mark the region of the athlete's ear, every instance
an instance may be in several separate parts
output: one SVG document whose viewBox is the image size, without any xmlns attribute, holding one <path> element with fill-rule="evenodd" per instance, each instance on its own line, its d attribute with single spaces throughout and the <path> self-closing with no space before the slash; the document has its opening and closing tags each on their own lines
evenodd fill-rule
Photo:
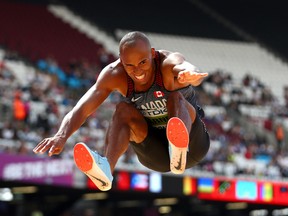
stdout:
<svg viewBox="0 0 288 216">
<path fill-rule="evenodd" d="M 121 64 L 123 64 L 120 53 L 119 55 L 119 59 Z"/>
<path fill-rule="evenodd" d="M 151 48 L 152 59 L 153 58 L 155 58 L 155 48 Z"/>
</svg>

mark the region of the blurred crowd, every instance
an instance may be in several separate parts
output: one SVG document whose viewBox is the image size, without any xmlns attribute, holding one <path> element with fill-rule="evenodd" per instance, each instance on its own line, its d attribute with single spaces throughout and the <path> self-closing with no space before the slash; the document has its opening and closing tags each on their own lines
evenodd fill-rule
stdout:
<svg viewBox="0 0 288 216">
<path fill-rule="evenodd" d="M 211 173 L 216 175 L 235 176 L 241 175 L 263 177 L 278 179 L 288 176 L 287 126 L 281 119 L 288 119 L 288 87 L 283 88 L 285 104 L 280 104 L 269 88 L 253 75 L 248 74 L 240 80 L 235 80 L 231 73 L 221 70 L 210 72 L 210 76 L 201 86 L 196 88 L 200 105 L 204 107 L 206 114 L 204 121 L 208 129 L 211 139 L 211 147 L 205 159 L 197 166 L 187 171 L 193 173 Z M 65 68 L 61 68 L 51 56 L 46 59 L 40 59 L 34 64 L 25 63 L 27 70 L 34 70 L 26 75 L 27 82 L 22 82 L 11 65 L 23 60 L 14 52 L 5 49 L 3 58 L 0 63 L 0 152 L 15 154 L 29 155 L 35 157 L 47 157 L 47 155 L 36 155 L 31 151 L 43 138 L 51 136 L 56 132 L 65 114 L 69 112 L 83 94 L 96 80 L 102 67 L 114 60 L 104 48 L 97 53 L 98 63 L 93 63 L 82 60 L 73 60 Z M 62 154 L 56 157 L 71 158 L 74 144 L 79 141 L 84 142 L 93 149 L 102 152 L 105 137 L 105 133 L 115 107 L 120 98 L 119 94 L 113 93 L 104 103 L 68 141 Z M 141 166 L 132 150 L 130 148 L 119 162 L 118 166 L 132 167 L 136 169 Z M 248 113 L 256 107 L 259 113 Z"/>
<path fill-rule="evenodd" d="M 286 99 L 285 104 L 281 104 L 278 99 L 273 95 L 271 90 L 258 79 L 252 75 L 248 74 L 240 80 L 234 80 L 231 73 L 219 70 L 213 72 L 207 80 L 201 86 L 201 90 L 198 91 L 200 104 L 216 107 L 213 112 L 209 112 L 205 119 L 206 124 L 210 134 L 211 140 L 211 147 L 209 152 L 205 159 L 200 164 L 200 170 L 207 170 L 219 175 L 232 176 L 238 175 L 247 176 L 267 177 L 274 179 L 279 179 L 288 176 L 288 168 L 287 164 L 288 160 L 287 143 L 287 121 L 288 109 L 287 91 L 285 87 L 284 91 L 284 95 Z M 282 121 L 286 118 L 286 122 Z"/>
</svg>

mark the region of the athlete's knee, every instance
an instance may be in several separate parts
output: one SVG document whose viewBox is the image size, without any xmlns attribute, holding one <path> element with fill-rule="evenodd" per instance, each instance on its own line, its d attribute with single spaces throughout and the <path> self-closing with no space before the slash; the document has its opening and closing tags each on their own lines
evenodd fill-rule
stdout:
<svg viewBox="0 0 288 216">
<path fill-rule="evenodd" d="M 124 110 L 131 107 L 131 104 L 130 104 L 126 102 L 123 101 L 119 102 L 116 106 L 116 107 L 115 111 L 118 112 L 122 113 Z"/>
<path fill-rule="evenodd" d="M 115 111 L 113 115 L 113 120 L 122 121 L 127 120 L 129 116 L 128 114 L 129 112 L 127 110 L 131 109 L 129 104 L 125 102 L 120 102 L 116 105 L 115 110 Z"/>
<path fill-rule="evenodd" d="M 113 116 L 113 120 L 121 121 L 121 122 L 125 123 L 125 122 L 130 124 L 130 126 L 135 122 L 139 122 L 145 121 L 145 120 L 142 114 L 136 109 L 134 105 L 126 102 L 121 102 L 116 105 L 116 108 Z"/>
<path fill-rule="evenodd" d="M 181 93 L 177 91 L 173 91 L 175 92 L 171 92 L 168 97 L 167 104 L 168 112 L 170 109 L 170 111 L 175 109 L 179 109 L 180 107 L 184 105 L 185 101 L 185 99 Z"/>
<path fill-rule="evenodd" d="M 172 103 L 176 101 L 177 102 L 182 100 L 186 100 L 185 99 L 181 92 L 178 91 L 174 91 L 170 93 L 168 99 L 168 103 L 171 102 L 172 102 Z"/>
<path fill-rule="evenodd" d="M 126 126 L 130 128 L 130 141 L 135 141 L 133 142 L 139 143 L 143 141 L 146 137 L 148 132 L 148 126 L 143 116 L 134 106 L 134 105 L 124 102 L 120 102 L 116 107 L 116 109 L 112 120 L 119 123 L 124 127 Z"/>
<path fill-rule="evenodd" d="M 168 98 L 167 104 L 168 112 L 170 111 L 172 113 L 179 113 L 183 112 L 188 111 L 193 123 L 196 117 L 196 111 L 194 107 L 186 100 L 182 93 L 178 91 L 173 91 L 175 92 L 171 92 Z"/>
<path fill-rule="evenodd" d="M 124 101 L 120 102 L 116 105 L 116 106 L 114 114 L 115 115 L 124 117 L 125 116 L 129 116 L 129 113 L 130 115 L 132 111 L 136 110 L 136 109 L 133 105 L 126 102 L 122 102 Z"/>
</svg>

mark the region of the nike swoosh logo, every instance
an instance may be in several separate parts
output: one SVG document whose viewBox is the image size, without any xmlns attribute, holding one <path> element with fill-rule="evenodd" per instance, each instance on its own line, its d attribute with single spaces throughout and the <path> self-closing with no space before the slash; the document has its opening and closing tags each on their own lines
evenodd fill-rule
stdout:
<svg viewBox="0 0 288 216">
<path fill-rule="evenodd" d="M 134 97 L 130 100 L 133 102 L 136 102 L 137 101 L 141 98 L 143 97 L 142 96 L 135 98 Z"/>
<path fill-rule="evenodd" d="M 86 172 L 87 175 L 98 181 L 102 184 L 101 187 L 104 187 L 108 185 L 106 182 L 94 176 L 87 173 Z"/>
<path fill-rule="evenodd" d="M 181 169 L 182 159 L 182 152 L 181 152 L 179 161 L 177 166 L 175 166 L 173 167 L 177 170 L 180 170 Z"/>
</svg>

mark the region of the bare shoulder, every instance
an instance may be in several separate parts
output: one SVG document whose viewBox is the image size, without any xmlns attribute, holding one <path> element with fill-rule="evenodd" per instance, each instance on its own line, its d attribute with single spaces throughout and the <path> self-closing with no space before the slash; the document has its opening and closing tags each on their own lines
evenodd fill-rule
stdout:
<svg viewBox="0 0 288 216">
<path fill-rule="evenodd" d="M 178 89 L 182 87 L 175 79 L 177 77 L 178 73 L 176 73 L 174 69 L 176 65 L 177 65 L 181 64 L 184 60 L 184 58 L 182 54 L 178 52 L 173 52 L 165 50 L 160 50 L 159 53 L 160 53 L 161 61 L 161 71 L 163 79 L 163 82 L 166 89 L 172 91 L 176 89 Z"/>
<path fill-rule="evenodd" d="M 162 50 L 158 50 L 161 56 L 162 57 L 166 57 L 173 52 L 170 51 L 161 49 Z"/>
<path fill-rule="evenodd" d="M 178 52 L 174 52 L 166 50 L 159 50 L 161 61 L 161 67 L 162 73 L 164 72 L 166 74 L 170 72 L 173 72 L 173 68 L 177 65 L 181 64 L 185 60 L 184 56 L 180 53 Z"/>
<path fill-rule="evenodd" d="M 167 50 L 158 50 L 158 51 L 160 55 L 161 62 L 162 62 L 166 61 L 169 56 L 172 52 Z"/>
<path fill-rule="evenodd" d="M 107 65 L 100 73 L 96 83 L 104 87 L 108 88 L 112 91 L 119 91 L 121 94 L 125 95 L 127 90 L 127 75 L 119 59 L 117 59 L 117 60 Z"/>
<path fill-rule="evenodd" d="M 159 50 L 159 51 L 161 58 L 162 62 L 162 66 L 164 66 L 165 67 L 179 64 L 180 61 L 181 63 L 184 59 L 184 56 L 179 52 L 174 52 L 166 50 Z"/>
</svg>

